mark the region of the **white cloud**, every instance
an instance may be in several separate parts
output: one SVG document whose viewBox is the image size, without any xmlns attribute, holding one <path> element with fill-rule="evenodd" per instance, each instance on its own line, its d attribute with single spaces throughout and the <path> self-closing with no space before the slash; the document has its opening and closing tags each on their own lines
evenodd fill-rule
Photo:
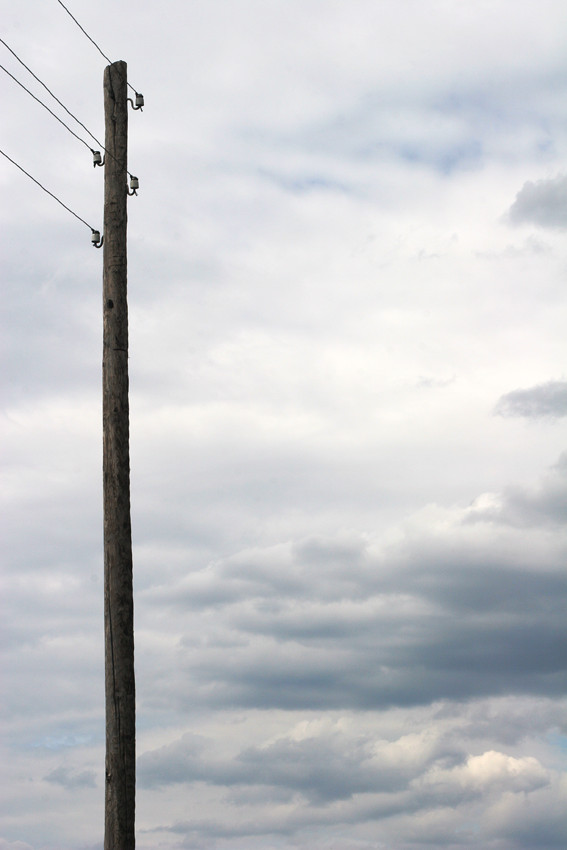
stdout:
<svg viewBox="0 0 567 850">
<path fill-rule="evenodd" d="M 489 790 L 493 793 L 503 786 L 509 792 L 529 792 L 549 784 L 550 780 L 549 772 L 533 757 L 515 758 L 496 751 L 489 751 L 477 756 L 472 756 L 467 759 L 466 764 L 449 770 L 431 770 L 425 780 L 427 784 L 435 785 L 454 782 L 466 790 L 470 789 L 476 793 Z"/>
</svg>

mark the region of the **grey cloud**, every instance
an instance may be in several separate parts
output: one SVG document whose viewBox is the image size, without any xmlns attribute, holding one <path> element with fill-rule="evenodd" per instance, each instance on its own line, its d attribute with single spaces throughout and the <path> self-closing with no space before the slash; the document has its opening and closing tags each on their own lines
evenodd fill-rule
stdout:
<svg viewBox="0 0 567 850">
<path fill-rule="evenodd" d="M 162 698 L 184 707 L 196 701 L 201 705 L 293 709 L 315 708 L 368 709 L 399 705 L 424 705 L 440 699 L 465 699 L 481 695 L 523 694 L 560 695 L 565 668 L 567 583 L 563 570 L 565 541 L 562 523 L 567 492 L 567 465 L 562 459 L 534 492 L 507 489 L 487 509 L 481 505 L 447 515 L 443 532 L 432 533 L 425 524 L 387 550 L 371 548 L 365 539 L 313 538 L 263 550 L 259 549 L 210 565 L 206 572 L 207 595 L 200 610 L 189 602 L 196 625 L 183 628 L 176 658 L 191 685 L 169 682 L 164 670 Z M 182 616 L 185 596 L 174 587 L 168 597 L 145 595 L 145 606 L 166 605 L 173 617 Z M 473 525 L 483 524 L 481 544 L 470 545 Z M 222 589 L 223 608 L 208 610 L 217 588 Z M 538 529 L 545 530 L 540 549 Z M 190 577 L 199 587 L 198 572 Z"/>
<path fill-rule="evenodd" d="M 297 836 L 316 827 L 331 827 L 335 833 L 342 826 L 374 824 L 377 838 L 396 832 L 396 846 L 410 847 L 412 828 L 395 819 L 410 812 L 416 815 L 454 810 L 457 824 L 471 816 L 471 807 L 481 802 L 488 807 L 504 801 L 509 805 L 520 799 L 522 805 L 544 794 L 549 798 L 554 792 L 554 774 L 546 769 L 533 757 L 512 757 L 493 749 L 480 749 L 473 755 L 467 755 L 456 741 L 441 735 L 431 741 L 423 732 L 413 740 L 411 734 L 385 739 L 352 731 L 348 733 L 321 729 L 313 735 L 298 739 L 286 737 L 270 744 L 243 750 L 231 759 L 219 760 L 209 758 L 210 766 L 195 772 L 190 744 L 184 780 L 188 785 L 204 779 L 230 791 L 229 801 L 237 799 L 244 805 L 257 803 L 257 797 L 240 793 L 234 786 L 260 784 L 263 790 L 274 788 L 272 801 L 290 804 L 279 809 L 262 810 L 252 819 L 245 808 L 240 821 L 220 815 L 215 824 L 201 817 L 160 827 L 156 830 L 185 836 L 189 848 L 204 835 L 227 838 L 266 836 Z M 171 769 L 184 754 L 185 738 L 169 746 L 143 755 L 137 762 L 142 783 L 151 779 L 151 787 L 165 787 L 177 781 L 177 768 Z M 466 846 L 492 846 L 493 833 L 513 826 L 505 816 L 496 829 L 485 824 Z M 446 823 L 444 846 L 450 847 L 451 826 Z M 215 751 L 214 742 L 208 741 L 204 752 Z M 281 788 L 289 790 L 290 797 L 281 797 Z"/>
<path fill-rule="evenodd" d="M 509 221 L 514 224 L 533 224 L 545 228 L 567 228 L 567 176 L 562 175 L 556 177 L 535 182 L 527 181 L 517 195 L 516 199 L 509 211 Z"/>
<path fill-rule="evenodd" d="M 293 794 L 300 793 L 314 805 L 351 798 L 354 794 L 382 791 L 392 792 L 407 786 L 411 773 L 408 769 L 373 756 L 370 739 L 348 740 L 344 735 L 332 734 L 297 741 L 284 739 L 264 747 L 251 747 L 240 752 L 234 759 L 221 761 L 210 756 L 211 742 L 195 744 L 191 736 L 159 750 L 142 755 L 138 761 L 139 782 L 145 787 L 157 787 L 174 783 L 202 781 L 217 785 L 233 786 L 237 785 L 279 789 L 286 792 L 284 799 L 289 799 Z M 276 793 L 276 797 L 281 798 L 281 793 Z"/>
<path fill-rule="evenodd" d="M 563 524 L 567 513 L 567 481 L 557 478 L 556 486 L 533 493 L 519 488 L 509 488 L 506 492 L 506 501 L 503 506 L 502 519 L 518 524 L 523 522 L 527 525 L 536 525 L 543 522 Z"/>
<path fill-rule="evenodd" d="M 249 549 L 227 558 L 210 563 L 205 569 L 194 570 L 174 587 L 150 587 L 144 595 L 148 602 L 188 609 L 218 608 L 231 606 L 251 600 L 264 600 L 266 612 L 280 606 L 284 599 L 300 599 L 311 592 L 313 579 L 317 574 L 322 580 L 317 589 L 317 597 L 331 600 L 345 596 L 350 598 L 365 593 L 365 588 L 360 586 L 360 570 L 364 570 L 367 558 L 364 541 L 360 539 L 344 541 L 313 538 L 282 544 L 266 549 Z"/>
<path fill-rule="evenodd" d="M 11 842 L 4 839 L 0 837 L 0 850 L 35 850 L 32 846 L 27 843 L 19 841 Z"/>
<path fill-rule="evenodd" d="M 567 821 L 565 817 L 565 800 L 560 778 L 552 784 L 548 792 L 537 792 L 530 794 L 530 805 L 527 811 L 518 798 L 509 800 L 507 805 L 491 815 L 491 828 L 501 841 L 508 842 L 511 848 L 535 848 L 543 850 L 563 850 L 567 844 Z"/>
<path fill-rule="evenodd" d="M 196 748 L 190 735 L 170 745 L 144 754 L 138 760 L 138 773 L 142 787 L 156 787 L 202 781 L 225 786 L 246 785 L 287 789 L 291 793 L 300 793 L 314 806 L 350 799 L 359 794 L 387 794 L 392 797 L 407 788 L 420 786 L 419 793 L 431 794 L 432 782 L 428 779 L 422 787 L 419 780 L 431 776 L 444 777 L 447 784 L 467 771 L 467 754 L 456 741 L 440 736 L 435 743 L 420 750 L 420 745 L 408 746 L 404 736 L 396 740 L 377 740 L 366 734 L 349 735 L 337 730 L 328 730 L 298 739 L 286 737 L 268 745 L 244 749 L 231 759 L 214 758 L 214 742 L 203 739 Z M 500 770 L 489 774 L 509 790 L 532 790 L 548 783 L 548 775 L 533 758 L 522 772 L 514 771 L 508 776 Z M 496 760 L 501 769 L 505 759 L 497 755 Z"/>
<path fill-rule="evenodd" d="M 138 781 L 142 787 L 155 787 L 160 785 L 211 779 L 214 775 L 214 771 L 206 757 L 207 740 L 203 737 L 186 733 L 181 740 L 172 745 L 141 755 L 137 761 L 137 769 Z"/>
<path fill-rule="evenodd" d="M 455 722 L 457 731 L 453 733 L 460 746 L 489 749 L 496 746 L 515 747 L 528 738 L 548 735 L 550 730 L 558 730 L 564 727 L 567 715 L 562 700 L 549 700 L 536 697 L 521 698 L 506 696 L 493 700 L 477 700 L 470 703 L 463 714 L 460 705 L 453 703 L 444 703 L 435 711 L 431 723 Z"/>
<path fill-rule="evenodd" d="M 394 634 L 386 633 L 380 640 L 380 623 L 376 623 L 373 634 L 377 640 L 364 651 L 342 649 L 330 662 L 321 648 L 304 646 L 300 653 L 289 646 L 259 654 L 250 650 L 230 652 L 230 658 L 209 654 L 206 661 L 186 662 L 184 667 L 192 682 L 192 689 L 177 688 L 171 696 L 183 707 L 198 699 L 208 706 L 298 710 L 317 708 L 372 710 L 393 706 L 425 705 L 440 699 L 464 699 L 482 695 L 514 693 L 559 696 L 563 693 L 565 671 L 564 654 L 561 649 L 567 639 L 563 625 L 526 629 L 518 622 L 512 630 L 503 623 L 489 628 L 480 620 L 475 624 L 446 625 L 401 624 Z"/>
<path fill-rule="evenodd" d="M 495 410 L 496 414 L 505 417 L 544 418 L 558 418 L 567 416 L 567 381 L 550 381 L 549 382 L 524 389 L 517 389 L 502 396 L 497 403 Z"/>
<path fill-rule="evenodd" d="M 91 770 L 79 771 L 77 772 L 63 766 L 59 766 L 44 777 L 44 781 L 54 784 L 59 785 L 67 789 L 82 788 L 92 788 L 96 787 L 96 776 L 95 772 Z"/>
<path fill-rule="evenodd" d="M 309 739 L 301 741 L 283 740 L 264 748 L 252 748 L 241 753 L 238 759 L 243 768 L 260 783 L 283 787 L 303 794 L 312 802 L 319 804 L 334 800 L 348 799 L 355 794 L 381 790 L 393 790 L 404 787 L 409 779 L 401 770 L 396 770 L 396 766 L 382 764 L 373 759 L 367 742 L 355 741 L 346 742 L 340 737 L 327 736 L 322 739 Z"/>
<path fill-rule="evenodd" d="M 528 489 L 515 486 L 507 487 L 500 496 L 493 499 L 489 496 L 488 500 L 482 498 L 473 504 L 464 521 L 466 523 L 485 522 L 507 524 L 519 527 L 534 527 L 551 525 L 564 526 L 567 513 L 567 453 L 563 453 L 556 464 L 547 472 L 539 486 Z"/>
</svg>

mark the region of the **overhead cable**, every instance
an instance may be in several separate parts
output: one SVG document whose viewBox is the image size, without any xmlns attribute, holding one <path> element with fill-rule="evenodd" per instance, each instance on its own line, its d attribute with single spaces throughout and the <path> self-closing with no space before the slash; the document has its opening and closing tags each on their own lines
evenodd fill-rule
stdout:
<svg viewBox="0 0 567 850">
<path fill-rule="evenodd" d="M 62 1 L 63 0 L 57 0 L 59 3 L 72 19 L 84 34 L 91 42 L 96 48 L 103 57 L 109 64 L 113 64 L 109 57 L 103 52 L 99 46 L 94 40 L 87 32 Z M 128 82 L 127 84 L 135 94 L 139 94 L 138 93 L 135 88 Z"/>
<path fill-rule="evenodd" d="M 57 196 L 47 189 L 37 180 L 2 150 L 0 148 L 0 153 L 34 182 L 45 192 L 53 198 L 63 207 L 88 228 L 92 234 L 99 233 L 97 231 L 69 207 L 60 200 Z"/>
<path fill-rule="evenodd" d="M 88 134 L 99 146 L 103 147 L 101 144 L 85 125 L 69 110 L 49 88 L 28 66 L 0 36 L 0 43 L 2 43 L 25 69 L 40 83 L 53 98 Z"/>
<path fill-rule="evenodd" d="M 8 70 L 0 63 L 0 68 L 9 76 L 34 99 L 39 103 L 77 139 L 90 150 L 92 150 L 87 142 L 76 134 L 62 119 L 58 116 L 40 99 L 35 95 Z"/>
<path fill-rule="evenodd" d="M 96 143 L 96 144 L 112 157 L 105 147 L 75 115 L 59 100 L 47 86 L 17 55 L 6 43 L 1 37 L 0 42 L 5 46 L 26 69 L 48 92 L 57 102 L 88 134 Z M 58 116 L 40 99 L 35 95 L 9 71 L 0 63 L 0 68 L 8 75 L 35 100 L 39 103 L 77 139 L 83 144 L 95 155 L 95 152 L 86 141 L 79 136 Z M 134 176 L 127 170 L 128 175 L 132 178 Z"/>
</svg>

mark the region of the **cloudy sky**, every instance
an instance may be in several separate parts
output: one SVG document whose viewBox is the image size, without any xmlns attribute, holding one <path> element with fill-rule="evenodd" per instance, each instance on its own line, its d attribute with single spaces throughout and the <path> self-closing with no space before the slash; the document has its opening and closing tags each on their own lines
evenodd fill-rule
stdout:
<svg viewBox="0 0 567 850">
<path fill-rule="evenodd" d="M 561 0 L 203 0 L 66 2 L 110 58 L 127 60 L 130 82 L 146 97 L 144 112 L 130 113 L 130 169 L 140 179 L 140 196 L 129 200 L 131 444 L 138 714 L 137 847 L 151 850 L 566 850 L 566 769 L 567 322 L 567 5 Z M 102 849 L 104 772 L 101 419 L 101 252 L 92 248 L 88 229 L 0 156 L 3 307 L 2 460 L 4 750 L 1 785 L 0 850 L 98 850 Z M 105 61 L 55 0 L 2 1 L 3 39 L 97 137 L 103 138 L 102 78 Z M 2 71 L 0 147 L 94 228 L 102 229 L 102 169 L 93 169 L 88 151 Z M 1 63 L 71 125 L 71 120 L 0 43 Z"/>
</svg>

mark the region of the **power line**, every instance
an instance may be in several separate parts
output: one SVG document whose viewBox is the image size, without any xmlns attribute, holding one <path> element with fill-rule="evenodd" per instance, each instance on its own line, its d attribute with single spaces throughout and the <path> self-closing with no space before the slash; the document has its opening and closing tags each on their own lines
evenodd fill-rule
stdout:
<svg viewBox="0 0 567 850">
<path fill-rule="evenodd" d="M 9 71 L 0 63 L 0 68 L 9 76 L 34 99 L 41 105 L 78 140 L 90 150 L 92 150 L 86 141 L 80 137 L 40 99 L 35 95 Z"/>
<path fill-rule="evenodd" d="M 57 0 L 59 3 L 72 19 L 84 34 L 91 42 L 96 48 L 106 61 L 110 64 L 113 62 L 104 53 L 99 46 L 94 40 L 86 31 L 79 22 L 61 0 Z M 126 83 L 134 93 L 138 94 L 135 88 L 128 82 Z"/>
<path fill-rule="evenodd" d="M 57 0 L 60 4 L 85 35 L 91 42 L 96 48 L 103 57 L 111 64 L 112 64 L 111 60 L 106 56 L 98 45 L 86 31 L 61 0 Z"/>
<path fill-rule="evenodd" d="M 0 153 L 20 170 L 42 189 L 45 192 L 53 198 L 63 207 L 76 218 L 90 229 L 93 234 L 97 232 L 83 219 L 64 203 L 55 195 L 47 189 L 21 166 L 16 162 L 2 150 L 0 148 Z"/>
<path fill-rule="evenodd" d="M 5 46 L 26 69 L 48 92 L 62 107 L 88 134 L 105 153 L 109 153 L 105 147 L 88 129 L 85 125 L 70 112 L 67 108 L 51 91 L 47 86 L 17 55 L 6 43 L 1 37 L 0 42 Z M 58 116 L 41 100 L 35 95 L 9 71 L 0 63 L 0 68 L 9 76 L 35 100 L 39 103 L 77 139 L 83 144 L 94 154 L 93 150 L 87 142 L 79 136 Z M 128 175 L 132 178 L 134 176 L 127 170 Z"/>
<path fill-rule="evenodd" d="M 51 96 L 88 134 L 99 146 L 104 147 L 81 121 L 60 101 L 43 81 L 32 71 L 6 42 L 0 37 L 0 43 L 2 43 L 25 69 L 42 85 Z"/>
</svg>

